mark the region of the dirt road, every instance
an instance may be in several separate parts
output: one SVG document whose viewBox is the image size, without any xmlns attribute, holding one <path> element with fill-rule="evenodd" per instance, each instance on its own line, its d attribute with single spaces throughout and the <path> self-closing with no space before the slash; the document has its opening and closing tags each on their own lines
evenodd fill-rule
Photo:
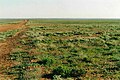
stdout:
<svg viewBox="0 0 120 80">
<path fill-rule="evenodd" d="M 21 28 L 21 31 L 20 31 L 13 36 L 14 37 L 9 38 L 5 41 L 4 42 L 0 42 L 0 80 L 11 80 L 12 78 L 12 76 L 5 75 L 4 72 L 6 69 L 7 71 L 7 68 L 11 66 L 17 64 L 8 59 L 8 56 L 12 50 L 13 49 L 16 47 L 14 46 L 18 43 L 16 42 L 19 38 L 20 39 L 21 34 L 25 31 L 27 27 L 26 26 L 26 22 L 27 24 L 28 20 L 23 20 L 23 21 L 17 24 L 11 24 L 4 27 L 0 27 L 0 32 L 4 32 L 5 31 L 17 29 Z"/>
<path fill-rule="evenodd" d="M 18 29 L 23 27 L 28 21 L 29 20 L 25 20 L 21 21 L 21 22 L 16 24 L 12 24 L 4 25 L 0 26 L 0 32 L 2 32 L 10 30 Z"/>
</svg>

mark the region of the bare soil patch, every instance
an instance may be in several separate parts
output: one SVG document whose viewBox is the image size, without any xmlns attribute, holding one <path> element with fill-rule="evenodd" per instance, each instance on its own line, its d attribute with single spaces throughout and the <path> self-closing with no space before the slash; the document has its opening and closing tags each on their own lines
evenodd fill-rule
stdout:
<svg viewBox="0 0 120 80">
<path fill-rule="evenodd" d="M 24 24 L 25 25 L 27 22 L 27 20 L 25 20 L 17 24 L 12 24 L 4 25 L 0 26 L 0 32 L 2 32 L 10 30 L 14 30 L 20 28 L 22 28 Z"/>
</svg>

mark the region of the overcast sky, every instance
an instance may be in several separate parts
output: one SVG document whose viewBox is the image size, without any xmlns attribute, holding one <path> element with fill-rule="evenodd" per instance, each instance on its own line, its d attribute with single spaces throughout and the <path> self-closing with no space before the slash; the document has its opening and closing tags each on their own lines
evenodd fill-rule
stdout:
<svg viewBox="0 0 120 80">
<path fill-rule="evenodd" d="M 0 18 L 120 18 L 120 0 L 0 0 Z"/>
</svg>

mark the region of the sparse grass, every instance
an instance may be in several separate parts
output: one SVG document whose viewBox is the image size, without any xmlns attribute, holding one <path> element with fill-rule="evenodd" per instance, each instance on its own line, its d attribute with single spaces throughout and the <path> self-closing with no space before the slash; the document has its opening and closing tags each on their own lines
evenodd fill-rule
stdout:
<svg viewBox="0 0 120 80">
<path fill-rule="evenodd" d="M 16 32 L 18 32 L 18 30 L 9 30 L 11 31 L 1 32 L 0 33 L 0 41 L 5 40 L 7 39 L 5 38 L 13 37 L 11 36 L 15 35 Z"/>
<path fill-rule="evenodd" d="M 15 19 L 17 20 L 9 19 L 10 20 L 6 19 L 0 19 L 0 25 L 9 24 L 15 24 L 20 22 L 21 21 L 23 20 Z"/>
<path fill-rule="evenodd" d="M 28 72 L 26 68 L 26 67 L 31 66 L 35 68 L 32 68 L 36 71 L 41 67 L 35 67 L 37 64 L 37 66 L 41 66 L 43 73 L 39 73 L 38 75 L 34 75 L 34 76 L 37 80 L 39 75 L 45 78 L 49 78 L 55 80 L 59 79 L 62 80 L 77 79 L 87 80 L 87 79 L 91 80 L 104 79 L 108 79 L 119 80 L 120 78 L 120 69 L 119 71 L 120 63 L 120 57 L 119 59 L 120 53 L 120 31 L 119 27 L 120 25 L 119 20 L 30 20 L 27 25 L 30 27 L 24 34 L 25 38 L 21 38 L 18 42 L 19 42 L 21 47 L 19 47 L 30 53 L 31 53 L 31 55 L 25 52 L 17 52 L 13 53 L 10 55 L 11 59 L 21 63 L 20 64 L 20 65 L 13 67 L 12 70 L 14 71 L 19 68 L 22 72 L 17 71 L 22 75 L 22 74 L 27 75 L 22 77 L 30 79 L 33 78 L 32 76 L 28 78 L 28 75 L 25 74 L 33 74 L 36 72 Z M 30 62 L 31 60 L 35 60 L 34 62 Z M 25 67 L 25 69 L 22 68 Z"/>
</svg>

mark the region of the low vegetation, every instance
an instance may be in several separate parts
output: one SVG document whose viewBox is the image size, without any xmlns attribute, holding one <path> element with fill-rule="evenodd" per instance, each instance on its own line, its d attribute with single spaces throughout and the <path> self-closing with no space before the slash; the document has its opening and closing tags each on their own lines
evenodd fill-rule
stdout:
<svg viewBox="0 0 120 80">
<path fill-rule="evenodd" d="M 18 33 L 18 30 L 11 30 L 4 32 L 0 32 L 0 41 L 6 40 L 6 38 L 9 38 L 13 36 L 13 34 L 14 36 L 17 31 Z"/>
<path fill-rule="evenodd" d="M 56 80 L 93 80 L 104 79 L 108 80 L 110 79 L 115 80 L 119 80 L 120 78 L 120 27 L 119 20 L 95 20 L 74 20 L 76 21 L 68 20 L 30 20 L 27 24 L 30 28 L 23 33 L 22 38 L 18 41 L 19 45 L 20 46 L 16 46 L 17 49 L 23 50 L 23 52 L 19 51 L 10 53 L 10 59 L 15 61 L 19 63 L 20 64 L 11 68 L 10 67 L 10 72 L 7 73 L 10 75 L 16 75 L 18 80 L 34 79 L 38 80 L 40 78 L 46 78 Z M 32 70 L 28 71 L 31 66 Z"/>
</svg>

